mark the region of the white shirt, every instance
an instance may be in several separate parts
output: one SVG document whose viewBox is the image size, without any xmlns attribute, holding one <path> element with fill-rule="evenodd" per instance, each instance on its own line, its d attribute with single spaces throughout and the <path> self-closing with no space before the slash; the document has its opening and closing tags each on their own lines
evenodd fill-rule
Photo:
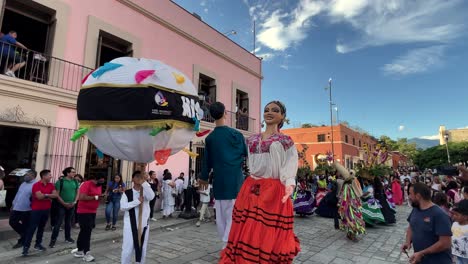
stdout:
<svg viewBox="0 0 468 264">
<path fill-rule="evenodd" d="M 275 134 L 264 140 L 261 139 L 261 134 L 253 135 L 247 140 L 249 151 L 249 156 L 248 158 L 251 175 L 257 178 L 266 178 L 279 179 L 285 186 L 296 185 L 296 177 L 298 166 L 298 153 L 293 141 L 289 136 L 282 134 Z"/>
<path fill-rule="evenodd" d="M 457 221 L 452 224 L 452 255 L 464 258 L 468 258 L 468 225 L 460 225 Z"/>
<path fill-rule="evenodd" d="M 210 201 L 210 193 L 211 185 L 208 186 L 210 187 L 206 188 L 208 189 L 202 190 L 199 191 L 200 195 L 200 202 L 205 203 L 209 203 Z"/>
<path fill-rule="evenodd" d="M 139 200 L 140 192 L 132 188 L 133 192 L 133 201 L 128 203 L 128 199 L 125 193 L 122 196 L 120 202 L 120 210 L 125 211 L 124 218 L 124 232 L 131 232 L 131 225 L 129 211 L 130 209 L 135 208 L 135 214 L 137 218 L 137 228 L 139 224 L 138 220 L 139 212 L 139 206 L 141 202 Z M 142 185 L 143 189 L 143 198 L 144 196 L 142 216 L 143 222 L 142 220 L 143 227 L 147 227 L 150 214 L 150 208 L 149 203 L 155 196 L 155 194 L 151 187 L 149 183 L 145 181 Z"/>
<path fill-rule="evenodd" d="M 439 191 L 441 191 L 441 184 L 439 184 L 433 183 L 431 188 L 434 190 Z"/>
<path fill-rule="evenodd" d="M 180 194 L 183 192 L 184 186 L 184 180 L 183 180 L 179 178 L 175 181 L 176 188 L 175 186 L 176 190 L 176 191 L 179 195 Z"/>
</svg>

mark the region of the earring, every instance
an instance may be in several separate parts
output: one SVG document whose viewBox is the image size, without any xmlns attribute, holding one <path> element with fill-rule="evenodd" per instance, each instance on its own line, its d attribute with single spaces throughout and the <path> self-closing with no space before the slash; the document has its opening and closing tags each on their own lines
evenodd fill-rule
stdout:
<svg viewBox="0 0 468 264">
<path fill-rule="evenodd" d="M 264 119 L 261 123 L 261 127 L 264 128 L 265 124 L 265 120 Z"/>
</svg>

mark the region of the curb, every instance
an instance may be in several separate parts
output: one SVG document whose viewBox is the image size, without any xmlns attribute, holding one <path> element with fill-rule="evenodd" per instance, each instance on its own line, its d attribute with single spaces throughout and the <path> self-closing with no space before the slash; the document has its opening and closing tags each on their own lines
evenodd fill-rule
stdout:
<svg viewBox="0 0 468 264">
<path fill-rule="evenodd" d="M 47 248 L 47 251 L 43 252 L 38 252 L 31 248 L 30 252 L 30 256 L 26 257 L 27 258 L 21 256 L 21 249 L 14 250 L 10 250 L 1 254 L 0 253 L 0 258 L 2 263 L 13 263 L 26 262 L 30 258 L 43 258 L 55 254 L 62 255 L 69 254 L 72 249 L 76 248 L 76 245 L 72 244 L 64 244 L 62 243 L 57 245 L 53 248 Z M 181 221 L 177 223 L 168 224 L 159 226 L 150 227 L 150 231 L 169 232 L 187 226 L 194 225 L 198 219 L 189 219 L 187 220 L 179 218 L 174 219 L 181 219 Z M 94 245 L 104 243 L 114 243 L 122 239 L 122 230 L 119 230 L 119 232 L 109 232 L 102 234 L 95 238 L 91 238 L 91 244 Z M 99 222 L 104 224 L 105 219 Z M 166 220 L 159 220 L 158 218 L 158 222 L 162 222 Z M 96 222 L 96 226 L 100 223 Z"/>
</svg>

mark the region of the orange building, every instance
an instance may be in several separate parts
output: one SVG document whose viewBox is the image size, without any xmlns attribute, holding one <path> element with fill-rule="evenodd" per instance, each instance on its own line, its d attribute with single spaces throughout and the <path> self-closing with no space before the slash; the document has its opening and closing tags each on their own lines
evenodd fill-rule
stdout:
<svg viewBox="0 0 468 264">
<path fill-rule="evenodd" d="M 332 151 L 331 142 L 331 126 L 319 126 L 321 127 L 303 128 L 295 128 L 282 130 L 283 133 L 289 135 L 295 143 L 299 154 L 299 166 L 309 166 L 312 170 L 318 165 L 315 161 L 315 155 L 325 154 Z M 333 126 L 334 150 L 334 158 L 344 166 L 349 169 L 353 169 L 358 162 L 363 159 L 363 150 L 364 144 L 367 144 L 370 150 L 374 150 L 378 142 L 377 139 L 365 133 L 361 133 L 342 124 Z"/>
<path fill-rule="evenodd" d="M 409 158 L 405 155 L 397 151 L 393 151 L 391 152 L 392 162 L 393 168 L 396 169 L 399 167 L 405 167 L 411 165 Z"/>
</svg>

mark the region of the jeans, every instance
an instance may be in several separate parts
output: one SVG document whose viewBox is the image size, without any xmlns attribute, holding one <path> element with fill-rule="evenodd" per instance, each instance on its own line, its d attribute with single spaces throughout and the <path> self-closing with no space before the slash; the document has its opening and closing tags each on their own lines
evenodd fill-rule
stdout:
<svg viewBox="0 0 468 264">
<path fill-rule="evenodd" d="M 36 238 L 36 242 L 35 245 L 41 245 L 45 226 L 47 222 L 49 216 L 50 210 L 32 210 L 30 216 L 30 224 L 26 234 L 25 239 L 23 243 L 23 247 L 28 250 L 31 244 L 32 238 L 37 228 Z"/>
<path fill-rule="evenodd" d="M 57 202 L 55 198 L 54 200 L 53 198 L 50 210 L 50 223 L 51 227 L 54 227 L 57 223 L 58 218 L 58 214 L 59 202 Z"/>
<path fill-rule="evenodd" d="M 84 213 L 86 214 L 78 214 L 78 219 L 80 227 L 80 230 L 77 241 L 77 245 L 78 251 L 83 251 L 85 255 L 90 249 L 90 243 L 92 230 L 95 226 L 95 224 L 96 214 L 88 213 Z"/>
<path fill-rule="evenodd" d="M 205 220 L 205 214 L 207 218 L 208 219 L 208 221 L 211 216 L 210 211 L 209 213 L 208 203 L 202 203 L 202 206 L 200 212 L 200 216 L 199 221 L 201 221 Z"/>
<path fill-rule="evenodd" d="M 458 264 L 468 264 L 468 258 L 464 258 L 457 256 L 455 256 L 455 263 Z"/>
<path fill-rule="evenodd" d="M 74 207 L 70 208 L 69 209 L 60 204 L 58 207 L 57 214 L 57 221 L 55 225 L 54 226 L 51 238 L 52 241 L 55 241 L 59 235 L 60 227 L 61 226 L 63 221 L 65 220 L 64 228 L 65 236 L 65 240 L 70 240 L 71 238 L 71 219 L 74 212 Z"/>
<path fill-rule="evenodd" d="M 31 211 L 18 211 L 12 210 L 10 216 L 9 221 L 9 225 L 20 235 L 20 239 L 18 240 L 18 244 L 23 244 L 24 241 L 27 234 L 28 227 L 29 225 L 30 215 Z"/>
<path fill-rule="evenodd" d="M 112 225 L 116 225 L 120 208 L 120 200 L 121 196 L 112 195 L 109 202 L 106 206 L 105 212 L 106 218 L 107 223 L 109 224 L 111 221 L 111 213 L 112 215 Z"/>
</svg>

